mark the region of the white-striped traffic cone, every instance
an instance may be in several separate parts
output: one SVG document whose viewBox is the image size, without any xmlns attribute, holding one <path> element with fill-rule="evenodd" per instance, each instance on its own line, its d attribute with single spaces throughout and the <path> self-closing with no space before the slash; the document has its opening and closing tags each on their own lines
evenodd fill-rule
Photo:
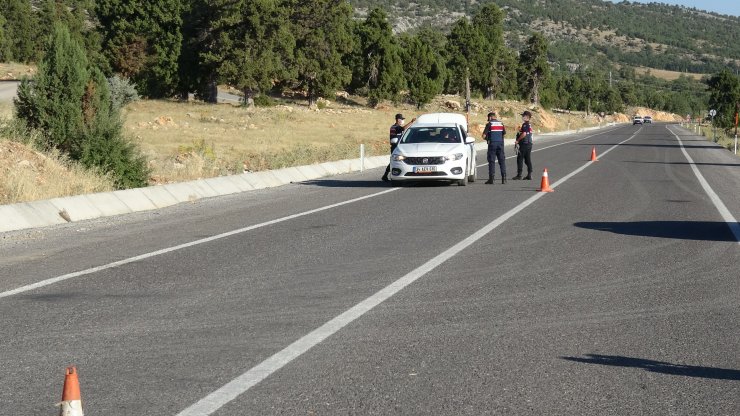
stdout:
<svg viewBox="0 0 740 416">
<path fill-rule="evenodd" d="M 66 370 L 63 390 L 62 401 L 59 405 L 61 405 L 60 416 L 84 416 L 82 406 L 80 390 L 76 367 L 68 367 Z"/>
</svg>

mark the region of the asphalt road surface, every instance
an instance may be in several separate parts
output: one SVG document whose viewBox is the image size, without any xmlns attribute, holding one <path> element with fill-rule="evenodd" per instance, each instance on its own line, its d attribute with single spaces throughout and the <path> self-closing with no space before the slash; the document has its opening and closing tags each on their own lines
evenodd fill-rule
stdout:
<svg viewBox="0 0 740 416">
<path fill-rule="evenodd" d="M 535 180 L 485 186 L 481 180 L 467 187 L 436 185 L 394 188 L 379 181 L 382 169 L 198 202 L 157 211 L 0 236 L 0 363 L 3 372 L 0 402 L 1 415 L 54 415 L 66 365 L 77 365 L 87 415 L 295 415 L 300 414 L 515 415 L 740 415 L 740 159 L 675 125 L 621 126 L 536 142 Z M 535 193 L 544 167 L 548 168 L 554 193 Z M 600 162 L 588 163 L 591 147 L 596 146 Z M 508 159 L 509 176 L 516 174 L 514 160 Z"/>
<path fill-rule="evenodd" d="M 0 81 L 0 102 L 12 102 L 12 100 L 17 94 L 17 88 L 20 83 L 15 81 Z"/>
</svg>

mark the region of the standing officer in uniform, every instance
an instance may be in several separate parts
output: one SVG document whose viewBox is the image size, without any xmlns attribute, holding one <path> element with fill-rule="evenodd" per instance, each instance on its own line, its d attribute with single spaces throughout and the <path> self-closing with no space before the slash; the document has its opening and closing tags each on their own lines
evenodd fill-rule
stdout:
<svg viewBox="0 0 740 416">
<path fill-rule="evenodd" d="M 390 128 L 390 136 L 389 138 L 391 155 L 397 146 L 403 132 L 408 126 L 404 126 L 405 119 L 401 113 L 395 115 L 395 122 Z M 388 176 L 390 172 L 390 163 L 389 163 L 382 178 L 383 181 L 385 182 L 389 181 Z M 409 126 L 415 121 L 415 117 L 409 125 Z"/>
<path fill-rule="evenodd" d="M 497 120 L 495 112 L 490 112 L 488 115 L 488 122 L 485 127 L 483 134 L 483 138 L 487 141 L 488 145 L 487 155 L 489 178 L 486 184 L 493 184 L 495 175 L 495 162 L 497 158 L 500 167 L 500 171 L 503 185 L 507 182 L 504 146 L 504 137 L 506 133 L 505 127 L 501 121 Z"/>
<path fill-rule="evenodd" d="M 531 159 L 531 154 L 533 142 L 532 139 L 532 128 L 529 122 L 531 118 L 531 113 L 528 111 L 524 111 L 521 115 L 523 118 L 523 123 L 516 138 L 516 146 L 518 146 L 517 161 L 517 175 L 511 179 L 518 180 L 522 179 L 527 180 L 531 180 L 531 174 L 533 170 Z M 523 163 L 526 163 L 528 172 L 526 177 L 522 178 Z"/>
</svg>

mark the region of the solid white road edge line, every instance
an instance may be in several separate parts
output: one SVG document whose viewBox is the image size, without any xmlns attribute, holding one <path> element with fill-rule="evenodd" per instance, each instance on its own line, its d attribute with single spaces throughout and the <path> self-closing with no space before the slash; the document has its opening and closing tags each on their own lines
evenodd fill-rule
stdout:
<svg viewBox="0 0 740 416">
<path fill-rule="evenodd" d="M 269 376 L 380 304 L 473 244 L 498 227 L 506 221 L 544 196 L 547 193 L 537 193 L 463 240 L 346 311 L 288 346 L 179 413 L 177 416 L 206 416 L 210 415 Z M 589 162 L 555 183 L 552 187 L 556 187 L 594 163 Z M 620 145 L 634 138 L 641 129 L 641 127 L 634 135 L 600 154 L 605 155 Z"/>
<path fill-rule="evenodd" d="M 603 134 L 612 132 L 624 126 L 619 127 L 594 134 L 578 139 L 565 142 L 549 146 L 543 148 L 535 149 L 531 152 L 537 152 L 556 147 L 581 141 Z M 488 165 L 488 163 L 484 163 L 475 167 L 480 168 Z M 506 156 L 506 160 L 516 158 L 516 155 L 507 157 Z M 481 150 L 482 153 L 485 150 Z"/>
<path fill-rule="evenodd" d="M 375 197 L 399 190 L 400 188 L 393 188 L 387 190 L 310 210 L 231 231 L 209 237 L 196 240 L 171 247 L 147 253 L 103 265 L 55 277 L 47 279 L 28 285 L 0 293 L 0 299 L 47 286 L 70 279 L 90 274 L 161 255 L 194 246 L 221 239 L 253 230 L 275 224 L 327 210 Z"/>
<path fill-rule="evenodd" d="M 692 170 L 707 195 L 715 206 L 735 237 L 736 241 L 740 244 L 740 225 L 738 222 L 703 176 L 693 160 L 686 150 L 679 136 L 668 127 L 670 126 L 666 126 L 669 132 L 678 140 L 680 147 Z"/>
</svg>

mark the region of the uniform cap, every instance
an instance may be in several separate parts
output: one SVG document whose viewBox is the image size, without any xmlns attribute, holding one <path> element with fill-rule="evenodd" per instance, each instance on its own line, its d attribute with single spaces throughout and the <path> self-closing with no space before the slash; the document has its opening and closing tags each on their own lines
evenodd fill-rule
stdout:
<svg viewBox="0 0 740 416">
<path fill-rule="evenodd" d="M 396 114 L 395 118 L 396 120 L 401 119 L 403 119 L 401 120 L 405 119 L 403 115 L 399 113 L 400 114 Z"/>
</svg>

